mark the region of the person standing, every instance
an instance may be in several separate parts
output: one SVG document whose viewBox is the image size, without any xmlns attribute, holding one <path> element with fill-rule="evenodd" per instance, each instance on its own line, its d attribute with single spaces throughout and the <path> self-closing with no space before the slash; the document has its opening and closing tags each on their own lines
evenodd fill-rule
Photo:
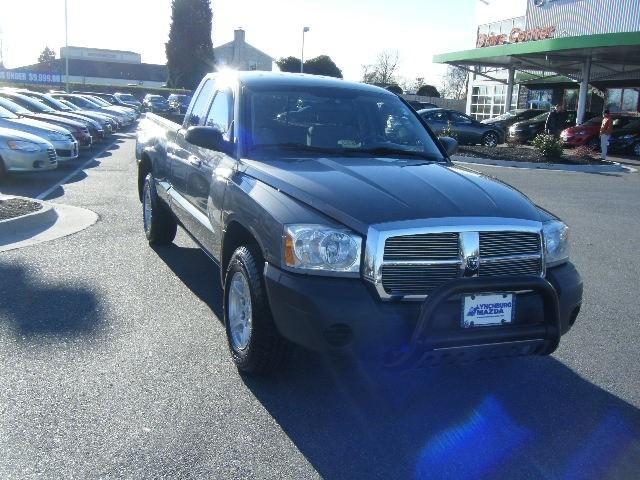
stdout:
<svg viewBox="0 0 640 480">
<path fill-rule="evenodd" d="M 613 130 L 613 120 L 608 109 L 603 111 L 603 117 L 600 130 L 601 152 L 601 159 L 605 161 L 607 156 L 608 150 L 608 146 L 610 137 Z"/>
<path fill-rule="evenodd" d="M 565 127 L 566 119 L 563 109 L 562 105 L 558 104 L 549 114 L 545 124 L 545 132 L 550 135 L 552 135 L 557 138 L 561 135 L 560 134 Z"/>
</svg>

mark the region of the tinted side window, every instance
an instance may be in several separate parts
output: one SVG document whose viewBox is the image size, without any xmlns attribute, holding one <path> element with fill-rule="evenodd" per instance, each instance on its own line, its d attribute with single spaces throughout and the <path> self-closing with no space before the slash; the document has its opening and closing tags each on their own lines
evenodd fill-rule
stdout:
<svg viewBox="0 0 640 480">
<path fill-rule="evenodd" d="M 457 112 L 451 112 L 452 121 L 455 123 L 462 124 L 468 124 L 472 123 L 471 119 L 465 115 L 462 114 Z"/>
<path fill-rule="evenodd" d="M 427 113 L 423 114 L 423 118 L 428 121 L 444 122 L 448 121 L 446 112 L 442 111 L 436 111 L 438 112 Z"/>
<path fill-rule="evenodd" d="M 215 127 L 219 129 L 227 141 L 231 123 L 233 107 L 233 98 L 230 92 L 226 91 L 218 91 L 215 97 L 207 116 L 205 124 L 206 126 Z"/>
<path fill-rule="evenodd" d="M 214 84 L 212 80 L 206 80 L 195 101 L 189 116 L 189 125 L 200 125 L 204 124 L 204 119 L 206 115 L 213 90 Z"/>
</svg>

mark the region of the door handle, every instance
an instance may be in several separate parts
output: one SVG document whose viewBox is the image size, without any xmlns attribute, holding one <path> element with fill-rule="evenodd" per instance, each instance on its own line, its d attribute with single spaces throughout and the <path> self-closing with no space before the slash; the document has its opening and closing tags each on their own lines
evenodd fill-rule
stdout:
<svg viewBox="0 0 640 480">
<path fill-rule="evenodd" d="M 197 157 L 192 155 L 193 156 L 189 156 L 188 160 L 191 165 L 196 167 L 200 167 L 202 165 L 202 161 Z"/>
</svg>

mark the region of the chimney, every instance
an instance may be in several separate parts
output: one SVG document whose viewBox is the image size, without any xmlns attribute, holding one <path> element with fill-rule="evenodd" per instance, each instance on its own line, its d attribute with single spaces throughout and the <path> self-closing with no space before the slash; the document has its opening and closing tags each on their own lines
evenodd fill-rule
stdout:
<svg viewBox="0 0 640 480">
<path fill-rule="evenodd" d="M 234 30 L 234 42 L 237 43 L 244 43 L 245 41 L 245 31 L 241 28 L 237 28 L 239 29 Z"/>
</svg>

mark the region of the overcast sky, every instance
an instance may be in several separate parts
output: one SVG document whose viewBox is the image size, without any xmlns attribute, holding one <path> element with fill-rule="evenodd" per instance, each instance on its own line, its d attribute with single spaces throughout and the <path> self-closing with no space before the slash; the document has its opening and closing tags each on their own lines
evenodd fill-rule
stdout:
<svg viewBox="0 0 640 480">
<path fill-rule="evenodd" d="M 300 56 L 302 26 L 308 25 L 312 30 L 306 36 L 305 58 L 326 54 L 333 58 L 347 79 L 360 80 L 363 64 L 372 62 L 379 51 L 386 49 L 399 51 L 401 61 L 401 75 L 410 78 L 421 76 L 438 85 L 444 67 L 431 64 L 432 56 L 436 53 L 474 48 L 476 0 L 213 0 L 214 23 L 213 42 L 216 46 L 232 40 L 234 28 L 243 27 L 249 43 L 276 58 L 292 55 Z M 144 63 L 165 63 L 164 44 L 167 40 L 171 13 L 171 0 L 68 0 L 69 44 L 76 46 L 130 50 L 141 53 Z M 46 44 L 59 54 L 59 48 L 64 45 L 64 0 L 0 0 L 0 34 L 3 40 L 4 65 L 11 68 L 34 63 Z"/>
</svg>

